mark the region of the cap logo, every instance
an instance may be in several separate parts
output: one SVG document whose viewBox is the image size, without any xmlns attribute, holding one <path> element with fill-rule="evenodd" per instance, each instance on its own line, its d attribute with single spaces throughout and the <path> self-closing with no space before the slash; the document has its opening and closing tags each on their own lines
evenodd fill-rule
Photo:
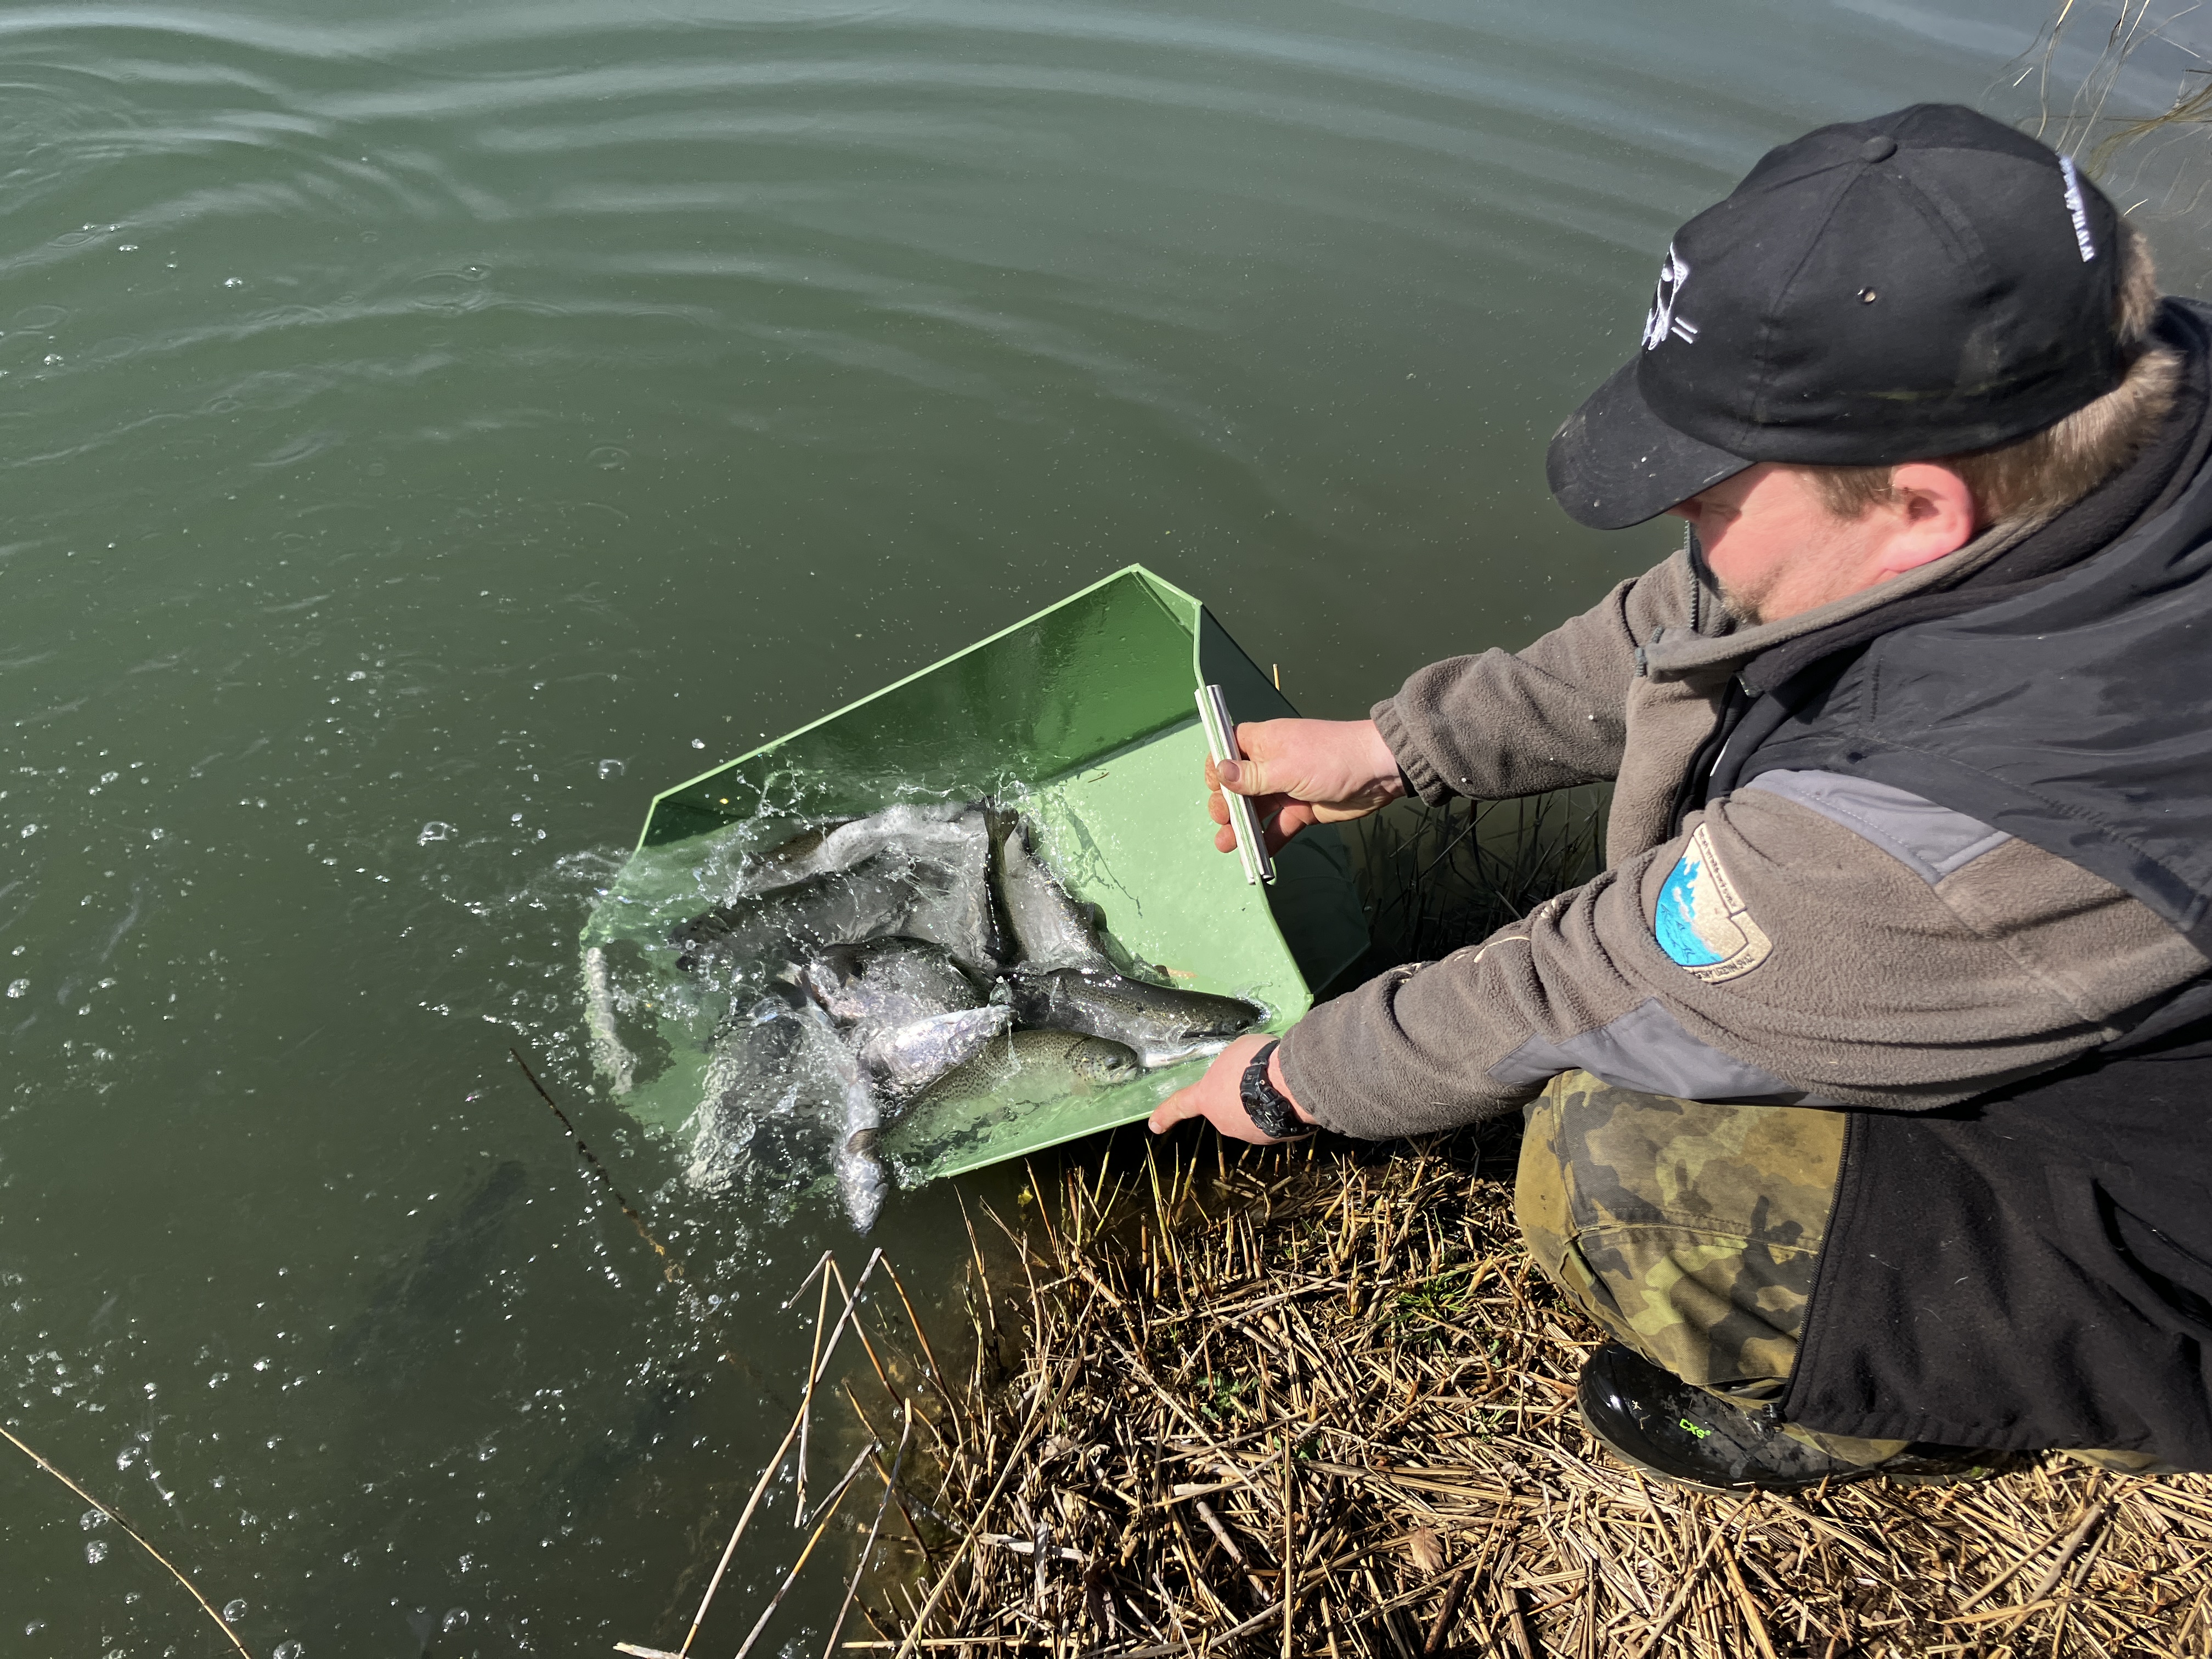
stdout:
<svg viewBox="0 0 2212 1659">
<path fill-rule="evenodd" d="M 2071 157 L 2063 155 L 2058 159 L 2065 183 L 2064 198 L 2069 215 L 2081 259 L 2085 263 L 2094 260 L 2097 251 L 2090 233 L 2085 204 L 2075 165 Z"/>
<path fill-rule="evenodd" d="M 1675 308 L 1691 269 L 1670 245 L 1662 264 L 1643 337 L 1645 350 L 1655 349 L 1670 337 L 1693 343 L 1698 331 L 1697 325 L 1675 316 Z"/>
</svg>

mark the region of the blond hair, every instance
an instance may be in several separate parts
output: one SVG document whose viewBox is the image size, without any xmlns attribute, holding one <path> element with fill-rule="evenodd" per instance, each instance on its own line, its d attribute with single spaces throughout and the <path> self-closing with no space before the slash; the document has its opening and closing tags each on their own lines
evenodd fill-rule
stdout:
<svg viewBox="0 0 2212 1659">
<path fill-rule="evenodd" d="M 1990 448 L 1932 459 L 1959 475 L 1974 495 L 1978 528 L 2041 521 L 2077 501 L 2133 459 L 2172 408 L 2182 365 L 2179 353 L 2150 342 L 2160 298 L 2153 255 L 2142 233 L 2122 222 L 2116 317 L 2121 350 L 2132 360 L 2119 386 L 2038 432 Z M 1839 518 L 1854 519 L 1894 499 L 1893 467 L 1806 467 L 1828 509 Z"/>
</svg>

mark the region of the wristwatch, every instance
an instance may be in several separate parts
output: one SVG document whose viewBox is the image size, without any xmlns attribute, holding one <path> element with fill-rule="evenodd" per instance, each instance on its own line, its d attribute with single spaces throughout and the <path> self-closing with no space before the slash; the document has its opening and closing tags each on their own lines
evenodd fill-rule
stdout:
<svg viewBox="0 0 2212 1659">
<path fill-rule="evenodd" d="M 1278 1142 L 1313 1133 L 1313 1126 L 1304 1124 L 1297 1116 L 1290 1100 L 1273 1085 L 1268 1076 L 1269 1061 L 1279 1043 L 1271 1040 L 1257 1053 L 1242 1076 L 1240 1098 L 1254 1126 Z"/>
</svg>

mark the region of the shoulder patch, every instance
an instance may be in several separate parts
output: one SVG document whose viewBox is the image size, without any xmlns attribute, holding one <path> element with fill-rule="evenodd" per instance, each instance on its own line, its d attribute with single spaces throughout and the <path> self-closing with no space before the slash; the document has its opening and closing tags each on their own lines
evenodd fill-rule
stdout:
<svg viewBox="0 0 2212 1659">
<path fill-rule="evenodd" d="M 1662 952 L 1705 983 L 1723 983 L 1753 970 L 1770 957 L 1773 945 L 1745 908 L 1714 850 L 1709 825 L 1700 824 L 1661 889 L 1654 918 L 1655 937 Z"/>
</svg>

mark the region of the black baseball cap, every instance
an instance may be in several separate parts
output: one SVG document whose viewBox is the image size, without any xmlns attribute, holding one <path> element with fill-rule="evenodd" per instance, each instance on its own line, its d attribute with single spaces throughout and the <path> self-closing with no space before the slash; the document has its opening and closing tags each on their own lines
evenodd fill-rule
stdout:
<svg viewBox="0 0 2212 1659">
<path fill-rule="evenodd" d="M 1546 471 L 1556 500 L 1579 523 L 1607 530 L 1638 524 L 1762 460 L 1826 465 L 1885 465 L 1969 453 L 2033 433 L 2114 388 L 2128 366 L 2117 332 L 2118 216 L 2104 193 L 2046 145 L 1962 106 L 1919 105 L 1866 121 L 1826 126 L 1768 153 L 1726 199 L 1684 224 L 1668 248 L 1639 352 L 1583 403 L 1552 439 Z"/>
</svg>

